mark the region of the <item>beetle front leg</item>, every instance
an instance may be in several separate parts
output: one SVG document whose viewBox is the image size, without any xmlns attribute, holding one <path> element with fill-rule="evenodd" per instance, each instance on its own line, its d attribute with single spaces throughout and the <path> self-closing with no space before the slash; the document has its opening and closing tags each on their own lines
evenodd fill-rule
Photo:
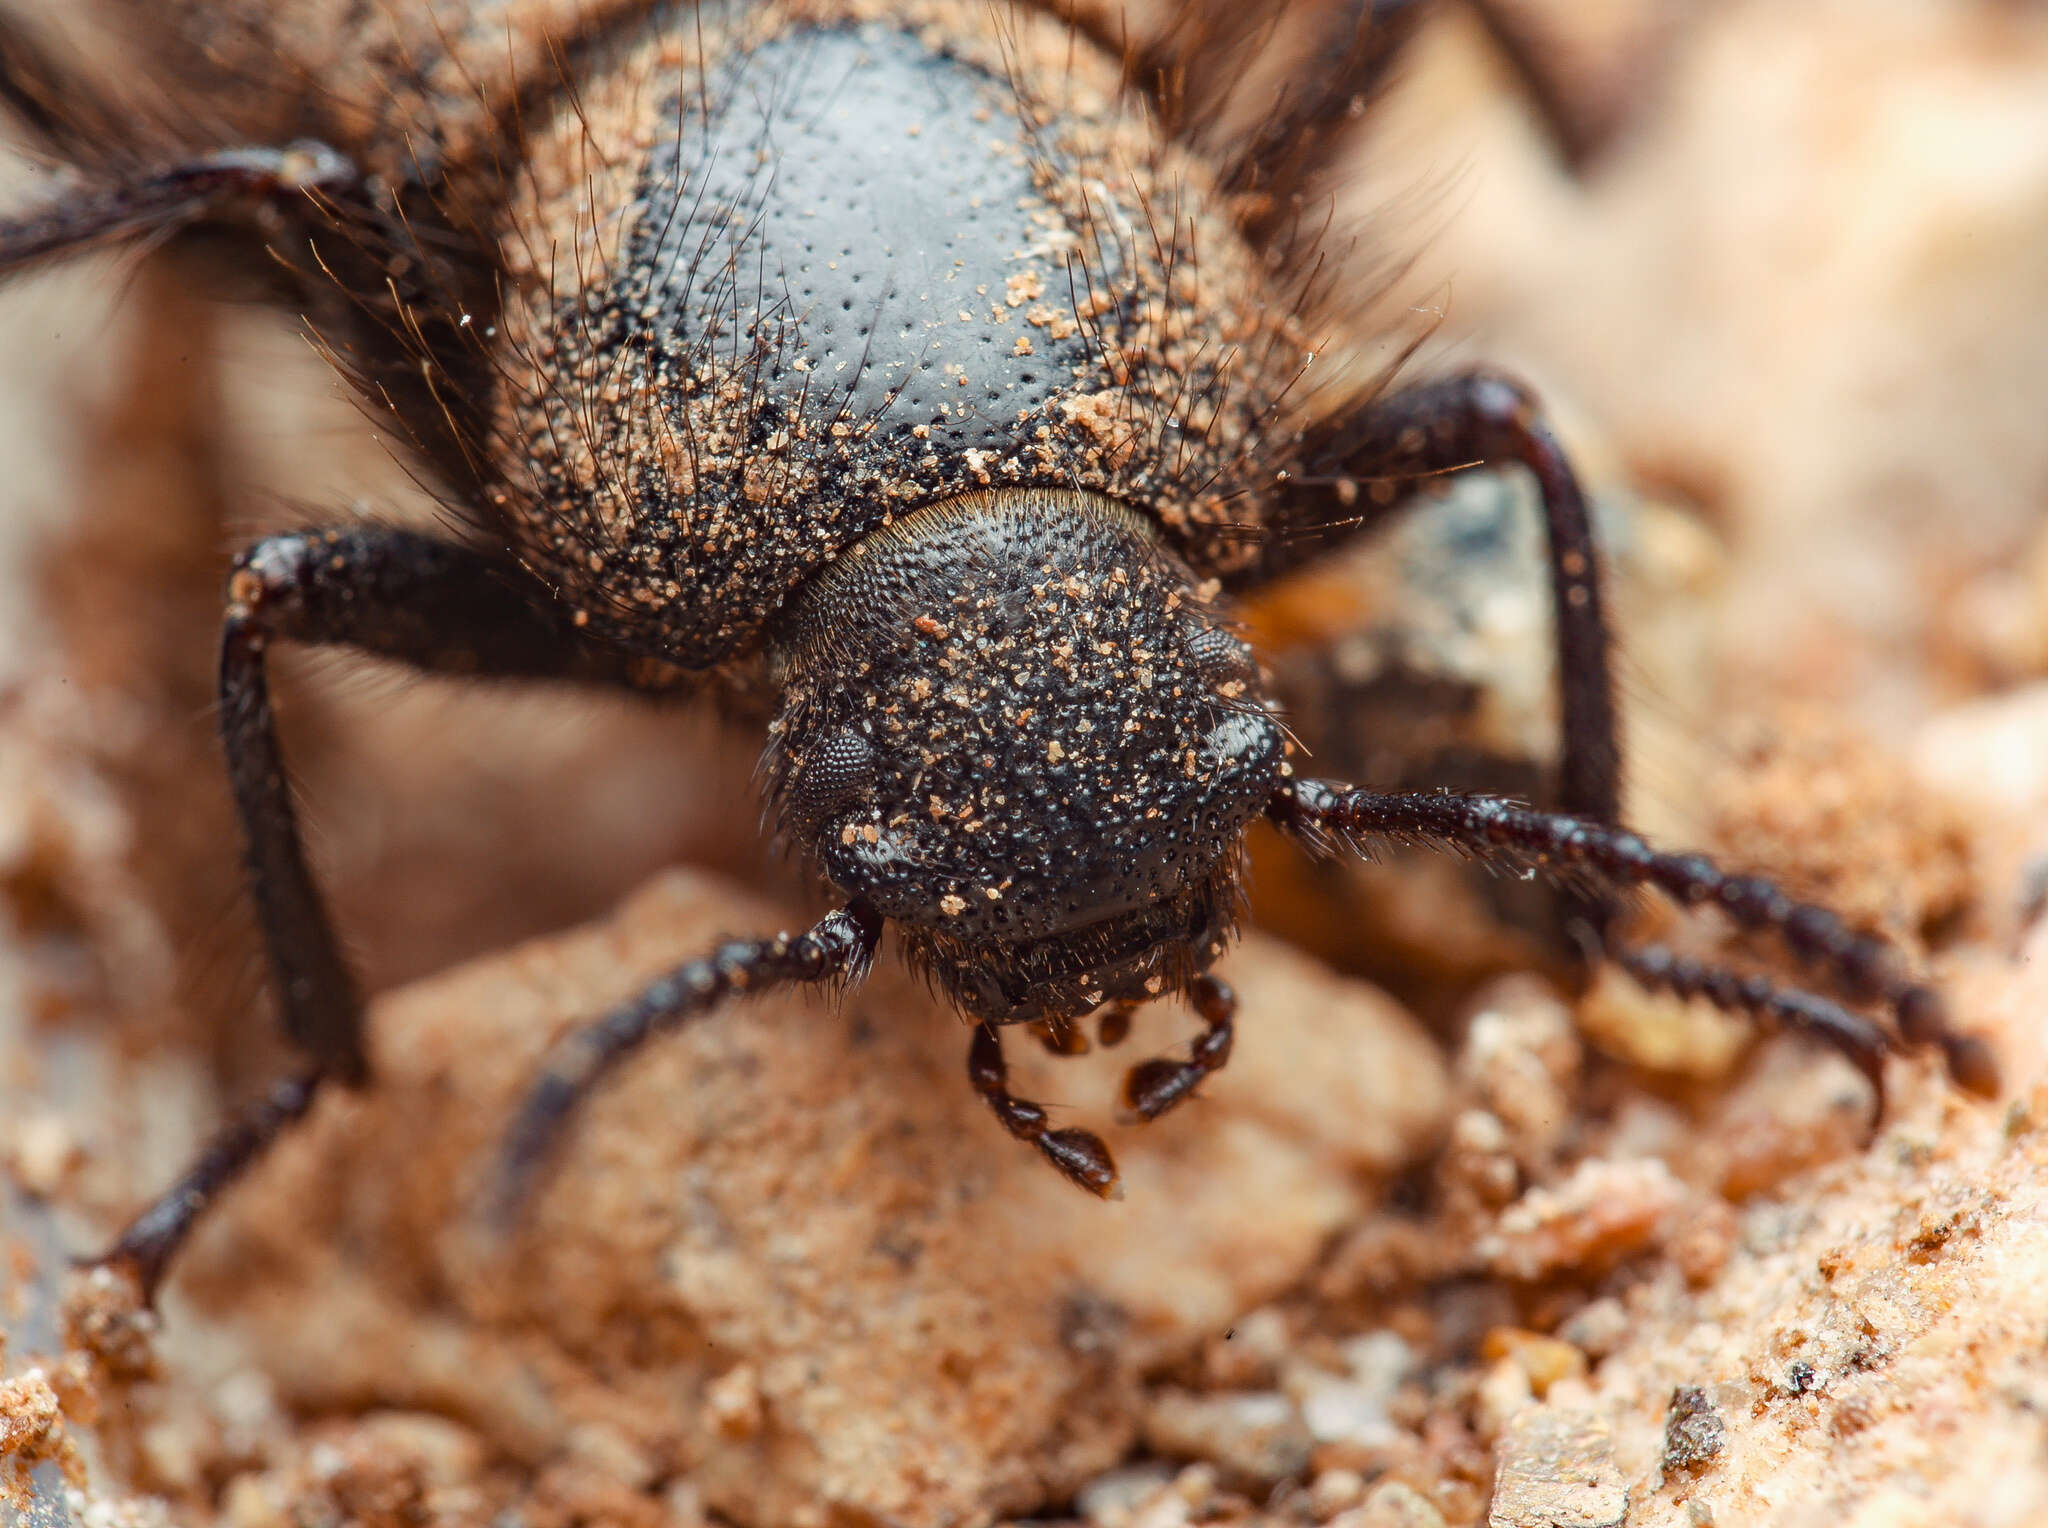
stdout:
<svg viewBox="0 0 2048 1528">
<path fill-rule="evenodd" d="M 582 641 L 573 616 L 516 565 L 464 546 L 404 531 L 365 526 L 272 537 L 238 557 L 229 580 L 219 671 L 220 727 L 234 801 L 245 838 L 245 862 L 273 975 L 282 1027 L 312 1063 L 307 1073 L 278 1086 L 220 1134 L 173 1188 L 133 1220 L 103 1261 L 128 1268 L 149 1298 L 177 1250 L 214 1199 L 308 1108 L 325 1080 L 360 1086 L 369 1079 L 361 990 L 339 946 L 330 914 L 307 864 L 276 728 L 267 670 L 269 647 L 278 640 L 349 647 L 424 671 L 482 677 L 575 679 L 643 688 L 632 660 Z"/>
<path fill-rule="evenodd" d="M 1604 611 L 1600 560 L 1583 490 L 1564 450 L 1542 418 L 1533 396 L 1522 384 L 1494 372 L 1478 371 L 1400 390 L 1375 399 L 1356 412 L 1317 425 L 1303 445 L 1302 468 L 1287 485 L 1276 542 L 1257 576 L 1262 579 L 1328 549 L 1332 537 L 1369 531 L 1403 508 L 1422 509 L 1413 501 L 1435 477 L 1464 468 L 1521 466 L 1534 476 L 1542 498 L 1554 614 L 1562 737 L 1557 802 L 1566 814 L 1610 823 L 1620 820 L 1621 756 L 1612 674 L 1612 641 Z"/>
<path fill-rule="evenodd" d="M 219 670 L 220 728 L 235 804 L 244 832 L 248 873 L 274 975 L 283 1028 L 325 1075 L 356 1086 L 367 1079 L 359 990 L 336 941 L 330 916 L 309 873 L 277 737 L 267 671 L 267 653 L 275 641 L 344 646 L 428 672 L 474 677 L 575 678 L 631 684 L 626 658 L 589 648 L 566 610 L 516 566 L 461 545 L 393 529 L 364 527 L 276 536 L 238 557 L 230 577 Z"/>
<path fill-rule="evenodd" d="M 801 936 L 729 941 L 708 955 L 679 966 L 597 1020 L 567 1035 L 554 1049 L 538 1082 L 531 1088 L 507 1135 L 490 1212 L 499 1230 L 512 1227 L 575 1110 L 617 1069 L 649 1042 L 706 1013 L 728 998 L 795 984 L 846 983 L 864 975 L 879 944 L 883 923 L 871 909 L 857 903 L 831 912 Z"/>
<path fill-rule="evenodd" d="M 1714 907 L 1743 931 L 1774 934 L 1798 961 L 1821 974 L 1851 1002 L 1884 1002 L 1894 1013 L 1899 1043 L 1938 1049 L 1956 1083 L 1983 1096 L 1996 1096 L 2001 1086 L 1995 1057 L 1984 1038 L 1953 1028 L 1939 993 L 1909 974 L 1897 951 L 1880 936 L 1855 931 L 1827 907 L 1798 901 L 1765 877 L 1730 873 L 1702 854 L 1663 852 L 1618 825 L 1536 810 L 1500 798 L 1425 792 L 1375 792 L 1324 781 L 1291 781 L 1273 794 L 1267 814 L 1276 825 L 1312 848 L 1363 847 L 1372 840 L 1429 846 L 1463 854 L 1501 870 L 1534 872 L 1609 902 L 1635 887 L 1653 887 L 1682 907 Z M 1602 948 L 1642 984 L 1809 1031 L 1835 1047 L 1868 1074 L 1882 1095 L 1882 1058 L 1892 1040 L 1864 1018 L 1828 1001 L 1675 956 L 1666 950 Z"/>
</svg>

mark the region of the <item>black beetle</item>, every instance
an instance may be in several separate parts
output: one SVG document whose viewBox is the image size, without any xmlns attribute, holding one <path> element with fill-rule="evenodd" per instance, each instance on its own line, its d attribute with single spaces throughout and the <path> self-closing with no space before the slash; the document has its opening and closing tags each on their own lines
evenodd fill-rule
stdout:
<svg viewBox="0 0 2048 1528">
<path fill-rule="evenodd" d="M 1240 919 L 1244 831 L 1262 815 L 1316 849 L 1393 839 L 1564 879 L 1580 944 L 1650 983 L 1814 1031 L 1879 1081 L 1893 1039 L 1940 1045 L 1960 1082 L 1994 1089 L 1992 1062 L 1880 942 L 1761 880 L 1653 849 L 1618 825 L 1620 767 L 1598 554 L 1574 472 L 1524 388 L 1488 371 L 1398 387 L 1314 327 L 1343 318 L 1319 289 L 1307 177 L 1413 20 L 1413 3 L 1327 19 L 1319 82 L 1234 146 L 1186 112 L 1168 41 L 1134 52 L 1047 13 L 935 0 L 785 0 L 760 6 L 587 4 L 565 30 L 522 0 L 397 7 L 359 36 L 319 34 L 314 0 L 270 13 L 183 9 L 164 46 L 187 77 L 276 80 L 253 137 L 148 141 L 73 86 L 18 24 L 0 34 L 0 94 L 75 182 L 0 228 L 0 271 L 101 242 L 202 231 L 239 237 L 375 406 L 408 430 L 471 531 L 463 540 L 361 524 L 270 537 L 238 558 L 229 583 L 220 673 L 221 729 L 285 1029 L 310 1058 L 128 1229 L 111 1256 L 152 1289 L 199 1213 L 327 1083 L 367 1084 L 360 997 L 306 866 L 272 721 L 265 656 L 276 641 L 345 646 L 431 671 L 673 690 L 710 671 L 747 671 L 780 699 L 765 762 L 776 825 L 842 904 L 804 934 L 727 943 L 570 1039 L 537 1086 L 508 1144 L 503 1205 L 513 1208 L 576 1101 L 646 1038 L 747 989 L 856 978 L 886 928 L 973 1021 L 969 1077 L 1005 1126 L 1087 1190 L 1112 1193 L 1117 1173 L 1101 1140 L 1008 1093 L 999 1028 L 1032 1022 L 1059 1040 L 1095 1009 L 1113 1040 L 1137 1003 L 1185 991 L 1207 1026 L 1188 1056 L 1134 1066 L 1125 1102 L 1142 1119 L 1171 1109 L 1229 1058 L 1234 1000 L 1207 971 Z M 1227 601 L 1385 519 L 1442 472 L 1479 464 L 1525 467 L 1542 491 L 1564 726 L 1555 814 L 1488 797 L 1372 792 L 1302 778 Z M 1890 1006 L 1897 1036 L 1831 1000 L 1628 944 L 1613 930 L 1613 898 L 1642 884 L 1774 933 L 1846 999 Z"/>
</svg>

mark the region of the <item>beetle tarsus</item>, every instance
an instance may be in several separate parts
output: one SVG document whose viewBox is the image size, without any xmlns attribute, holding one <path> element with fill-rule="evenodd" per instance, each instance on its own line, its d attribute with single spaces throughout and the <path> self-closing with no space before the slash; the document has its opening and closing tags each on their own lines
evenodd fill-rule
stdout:
<svg viewBox="0 0 2048 1528">
<path fill-rule="evenodd" d="M 90 1263 L 123 1271 L 135 1281 L 145 1305 L 153 1306 L 159 1286 L 171 1263 L 201 1219 L 223 1191 L 240 1179 L 280 1136 L 309 1111 L 323 1078 L 316 1070 L 280 1080 L 240 1116 L 224 1126 L 180 1178 L 130 1221 L 113 1246 Z"/>
</svg>

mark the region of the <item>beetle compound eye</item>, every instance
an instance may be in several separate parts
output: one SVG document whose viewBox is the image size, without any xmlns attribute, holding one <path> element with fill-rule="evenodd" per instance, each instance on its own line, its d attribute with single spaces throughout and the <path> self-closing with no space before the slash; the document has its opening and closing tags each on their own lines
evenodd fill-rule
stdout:
<svg viewBox="0 0 2048 1528">
<path fill-rule="evenodd" d="M 1188 661 L 1206 684 L 1233 699 L 1256 679 L 1256 666 L 1250 649 L 1228 631 L 1218 627 L 1204 627 L 1191 636 L 1187 644 Z"/>
<path fill-rule="evenodd" d="M 801 837 L 811 838 L 843 816 L 871 801 L 876 773 L 876 753 L 867 739 L 857 732 L 842 731 L 827 738 L 805 754 L 801 770 L 791 787 L 786 808 L 790 827 Z"/>
</svg>

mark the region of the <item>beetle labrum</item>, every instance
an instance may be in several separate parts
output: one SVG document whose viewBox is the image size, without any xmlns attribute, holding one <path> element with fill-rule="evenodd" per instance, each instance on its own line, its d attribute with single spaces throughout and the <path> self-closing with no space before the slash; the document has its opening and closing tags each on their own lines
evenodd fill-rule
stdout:
<svg viewBox="0 0 2048 1528">
<path fill-rule="evenodd" d="M 783 0 L 759 7 L 586 5 L 566 31 L 482 1 L 401 11 L 315 91 L 316 58 L 286 69 L 297 11 L 186 35 L 194 71 L 271 69 L 284 82 L 260 137 L 170 144 L 111 141 L 110 114 L 84 108 L 25 32 L 6 35 L 0 92 L 79 181 L 0 228 L 0 269 L 18 269 L 86 245 L 200 228 L 238 230 L 370 401 L 408 429 L 469 530 L 460 540 L 358 522 L 267 538 L 237 559 L 227 588 L 220 726 L 283 1024 L 310 1062 L 221 1138 L 109 1254 L 152 1289 L 203 1208 L 329 1084 L 367 1085 L 361 998 L 307 866 L 274 730 L 265 654 L 275 642 L 344 646 L 435 672 L 671 690 L 710 670 L 746 671 L 779 698 L 764 761 L 774 823 L 838 903 L 805 933 L 736 941 L 679 968 L 562 1044 L 507 1142 L 503 1201 L 514 1208 L 579 1101 L 646 1040 L 749 989 L 857 978 L 890 929 L 971 1023 L 968 1077 L 1004 1127 L 1087 1191 L 1116 1191 L 1104 1143 L 1008 1091 L 1002 1027 L 1033 1023 L 1057 1038 L 1098 1010 L 1106 1039 L 1147 999 L 1186 992 L 1206 1027 L 1187 1057 L 1140 1061 L 1124 1086 L 1131 1113 L 1156 1119 L 1228 1061 L 1235 1001 L 1209 971 L 1240 919 L 1244 833 L 1262 815 L 1318 851 L 1385 840 L 1431 845 L 1566 881 L 1583 945 L 1644 981 L 1818 1034 L 1880 1083 L 1895 1044 L 1935 1044 L 1965 1086 L 1994 1089 L 1992 1062 L 1880 941 L 1758 879 L 1654 849 L 1618 825 L 1620 764 L 1597 550 L 1574 471 L 1521 385 L 1487 371 L 1398 387 L 1316 332 L 1330 312 L 1296 193 L 1330 122 L 1383 65 L 1415 7 L 1332 30 L 1339 82 L 1232 150 L 1146 106 L 1126 76 L 1148 71 L 1050 14 L 933 0 Z M 1227 602 L 1411 504 L 1436 474 L 1475 464 L 1526 468 L 1542 490 L 1564 728 L 1556 813 L 1485 797 L 1374 792 L 1304 777 Z M 1889 1007 L 1891 1030 L 1828 998 L 1626 943 L 1611 899 L 1641 885 L 1776 935 L 1844 1001 Z"/>
</svg>

